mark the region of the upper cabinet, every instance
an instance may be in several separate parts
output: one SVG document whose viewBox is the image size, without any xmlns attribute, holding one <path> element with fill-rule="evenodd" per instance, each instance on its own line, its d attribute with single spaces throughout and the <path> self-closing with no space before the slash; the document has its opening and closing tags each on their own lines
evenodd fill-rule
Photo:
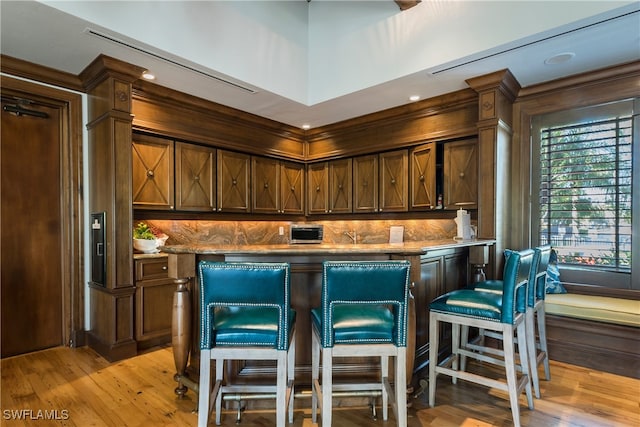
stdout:
<svg viewBox="0 0 640 427">
<path fill-rule="evenodd" d="M 212 211 L 216 209 L 215 193 L 216 167 L 216 149 L 191 144 L 176 142 L 175 147 L 176 205 L 176 210 L 201 211 Z"/>
<path fill-rule="evenodd" d="M 174 209 L 174 142 L 170 140 L 138 134 L 134 134 L 132 144 L 132 200 L 134 208 L 153 209 L 164 209 L 169 210 Z"/>
<path fill-rule="evenodd" d="M 379 179 L 378 164 L 378 154 L 368 155 L 353 158 L 353 191 L 354 205 L 353 209 L 355 213 L 377 212 L 379 204 L 379 188 L 378 183 Z"/>
<path fill-rule="evenodd" d="M 398 150 L 379 154 L 379 160 L 380 192 L 380 212 L 402 212 L 408 210 L 408 150 Z"/>
<path fill-rule="evenodd" d="M 353 204 L 352 197 L 352 159 L 348 158 L 312 164 L 308 166 L 307 173 L 307 183 L 308 213 L 313 214 L 336 213 L 351 213 Z"/>
<path fill-rule="evenodd" d="M 436 143 L 433 142 L 417 147 L 411 150 L 410 159 L 411 164 L 410 169 L 411 196 L 410 201 L 410 209 L 417 210 L 433 209 L 436 205 L 437 201 L 436 186 Z"/>
<path fill-rule="evenodd" d="M 217 155 L 217 204 L 219 212 L 250 212 L 250 186 L 251 156 L 246 154 L 222 150 L 218 150 Z"/>
<path fill-rule="evenodd" d="M 304 214 L 303 200 L 304 178 L 304 165 L 262 157 L 252 156 L 252 213 L 272 213 Z"/>
<path fill-rule="evenodd" d="M 458 207 L 469 209 L 477 209 L 478 181 L 477 139 L 470 139 L 467 140 L 444 143 L 444 171 L 443 175 L 444 197 L 444 207 L 448 209 L 454 209 Z"/>
</svg>

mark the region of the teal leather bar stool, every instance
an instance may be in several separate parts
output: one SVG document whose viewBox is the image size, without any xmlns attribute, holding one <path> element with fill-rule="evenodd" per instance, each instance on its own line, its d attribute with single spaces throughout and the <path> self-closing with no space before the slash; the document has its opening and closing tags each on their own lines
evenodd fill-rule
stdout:
<svg viewBox="0 0 640 427">
<path fill-rule="evenodd" d="M 529 371 L 528 355 L 526 351 L 520 353 L 519 358 L 521 374 L 518 378 L 517 360 L 515 350 L 514 333 L 520 349 L 526 349 L 526 324 L 525 320 L 527 287 L 534 251 L 527 249 L 510 255 L 505 264 L 502 293 L 482 292 L 471 289 L 464 289 L 452 291 L 433 300 L 430 305 L 429 357 L 429 404 L 432 408 L 435 404 L 437 374 L 451 375 L 454 384 L 458 378 L 508 392 L 514 425 L 520 427 L 519 395 L 525 390 L 529 409 L 534 407 Z M 458 369 L 462 355 L 493 362 L 492 358 L 480 353 L 471 352 L 460 347 L 460 327 L 475 327 L 500 334 L 502 339 L 506 382 Z M 452 327 L 452 355 L 439 364 L 438 358 L 440 322 L 450 323 Z"/>
<path fill-rule="evenodd" d="M 211 398 L 215 398 L 216 414 L 216 423 L 220 425 L 222 394 L 227 393 L 276 393 L 276 426 L 284 427 L 288 408 L 289 422 L 293 422 L 293 408 L 295 360 L 295 311 L 290 308 L 290 267 L 288 263 L 218 262 L 201 261 L 198 266 L 201 310 L 200 367 L 198 427 L 206 427 L 211 409 Z M 277 360 L 276 385 L 239 385 L 223 384 L 224 360 Z M 211 384 L 211 360 L 215 360 L 215 383 Z"/>
<path fill-rule="evenodd" d="M 397 425 L 403 427 L 407 426 L 406 401 L 406 365 L 407 323 L 410 280 L 410 265 L 409 261 L 325 261 L 323 265 L 321 307 L 312 310 L 312 422 L 316 422 L 318 402 L 321 406 L 322 426 L 331 426 L 332 414 L 332 393 L 341 391 L 380 390 L 382 397 L 383 420 L 387 420 L 389 397 L 396 415 Z M 333 384 L 332 377 L 333 357 L 365 357 L 380 356 L 380 383 Z M 394 387 L 392 388 L 388 377 L 389 357 L 395 358 Z M 322 383 L 319 382 L 320 361 L 322 357 Z"/>
<path fill-rule="evenodd" d="M 536 398 L 541 398 L 538 369 L 539 364 L 544 364 L 545 379 L 550 381 L 550 370 L 546 336 L 546 325 L 544 300 L 546 293 L 546 273 L 550 258 L 551 246 L 545 245 L 534 249 L 534 255 L 529 276 L 529 285 L 527 289 L 527 305 L 525 318 L 527 335 L 527 348 L 530 364 L 530 373 Z M 503 280 L 489 280 L 472 284 L 468 287 L 479 291 L 502 293 Z M 500 351 L 484 346 L 483 338 L 486 333 L 482 330 L 479 343 L 468 343 L 464 347 L 481 352 L 493 352 L 502 355 Z M 467 343 L 467 331 L 463 329 L 462 336 L 462 343 Z M 487 334 L 499 340 L 501 338 L 495 334 Z M 537 333 L 536 330 L 536 318 L 537 320 Z"/>
</svg>

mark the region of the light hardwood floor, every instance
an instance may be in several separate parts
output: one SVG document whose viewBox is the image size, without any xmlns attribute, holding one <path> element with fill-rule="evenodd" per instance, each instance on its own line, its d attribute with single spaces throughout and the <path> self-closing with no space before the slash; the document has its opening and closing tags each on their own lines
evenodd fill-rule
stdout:
<svg viewBox="0 0 640 427">
<path fill-rule="evenodd" d="M 174 393 L 175 383 L 173 379 L 174 368 L 171 348 L 160 348 L 128 360 L 110 363 L 88 348 L 56 348 L 20 356 L 3 359 L 1 363 L 1 407 L 0 426 L 162 426 L 196 426 L 198 417 L 193 411 L 197 397 L 190 391 L 184 399 L 178 399 Z M 535 400 L 535 411 L 526 409 L 525 399 L 521 396 L 521 419 L 524 426 L 640 426 L 640 381 L 552 361 L 552 381 L 542 381 L 542 400 Z M 438 378 L 436 408 L 428 408 L 425 395 L 411 400 L 408 417 L 408 426 L 512 426 L 508 398 L 500 392 L 460 381 L 454 386 L 446 377 Z M 368 407 L 334 409 L 334 426 L 395 426 L 395 418 L 391 413 L 387 423 L 381 420 L 373 421 Z M 244 411 L 241 426 L 271 426 L 275 424 L 275 413 L 268 411 Z M 294 426 L 311 426 L 310 399 L 297 399 Z M 223 415 L 223 426 L 236 426 L 234 410 Z"/>
</svg>

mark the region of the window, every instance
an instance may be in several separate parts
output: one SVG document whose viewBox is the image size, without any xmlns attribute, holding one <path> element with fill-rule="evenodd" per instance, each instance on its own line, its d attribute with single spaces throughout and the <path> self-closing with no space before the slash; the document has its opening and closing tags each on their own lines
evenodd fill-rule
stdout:
<svg viewBox="0 0 640 427">
<path fill-rule="evenodd" d="M 534 144 L 539 151 L 539 168 L 534 185 L 533 201 L 538 214 L 534 226 L 540 244 L 550 243 L 557 251 L 559 262 L 563 265 L 610 271 L 627 272 L 631 271 L 633 139 L 633 102 L 627 101 L 601 106 L 539 116 L 534 121 Z"/>
</svg>

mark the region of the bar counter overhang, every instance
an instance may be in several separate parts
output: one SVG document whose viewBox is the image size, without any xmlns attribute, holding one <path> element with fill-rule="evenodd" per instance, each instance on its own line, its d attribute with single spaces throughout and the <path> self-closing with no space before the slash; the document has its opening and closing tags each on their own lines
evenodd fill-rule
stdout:
<svg viewBox="0 0 640 427">
<path fill-rule="evenodd" d="M 421 260 L 430 254 L 445 250 L 467 250 L 472 247 L 489 247 L 495 245 L 495 240 L 487 239 L 456 240 L 451 239 L 397 242 L 395 243 L 361 244 L 329 244 L 221 245 L 200 244 L 196 243 L 164 246 L 159 249 L 168 254 L 169 277 L 176 281 L 177 288 L 174 295 L 172 326 L 172 342 L 176 371 L 175 380 L 179 383 L 175 393 L 182 396 L 188 389 L 199 390 L 196 379 L 199 365 L 199 290 L 196 278 L 197 264 L 200 260 L 221 261 L 290 262 L 291 267 L 291 303 L 297 314 L 296 383 L 304 387 L 310 383 L 311 357 L 311 332 L 310 309 L 320 305 L 322 262 L 326 260 L 376 260 L 405 259 L 411 262 L 411 282 L 418 283 L 421 279 Z M 261 376 L 275 374 L 275 366 L 238 362 L 227 367 L 225 374 L 235 382 L 252 381 Z M 373 370 L 371 365 L 377 362 L 366 358 L 348 359 L 334 367 L 334 376 L 339 379 L 368 376 Z M 415 307 L 412 298 L 409 310 L 409 331 L 407 343 L 407 385 L 411 384 L 413 374 L 416 345 L 416 309 L 425 311 L 426 307 Z"/>
</svg>

